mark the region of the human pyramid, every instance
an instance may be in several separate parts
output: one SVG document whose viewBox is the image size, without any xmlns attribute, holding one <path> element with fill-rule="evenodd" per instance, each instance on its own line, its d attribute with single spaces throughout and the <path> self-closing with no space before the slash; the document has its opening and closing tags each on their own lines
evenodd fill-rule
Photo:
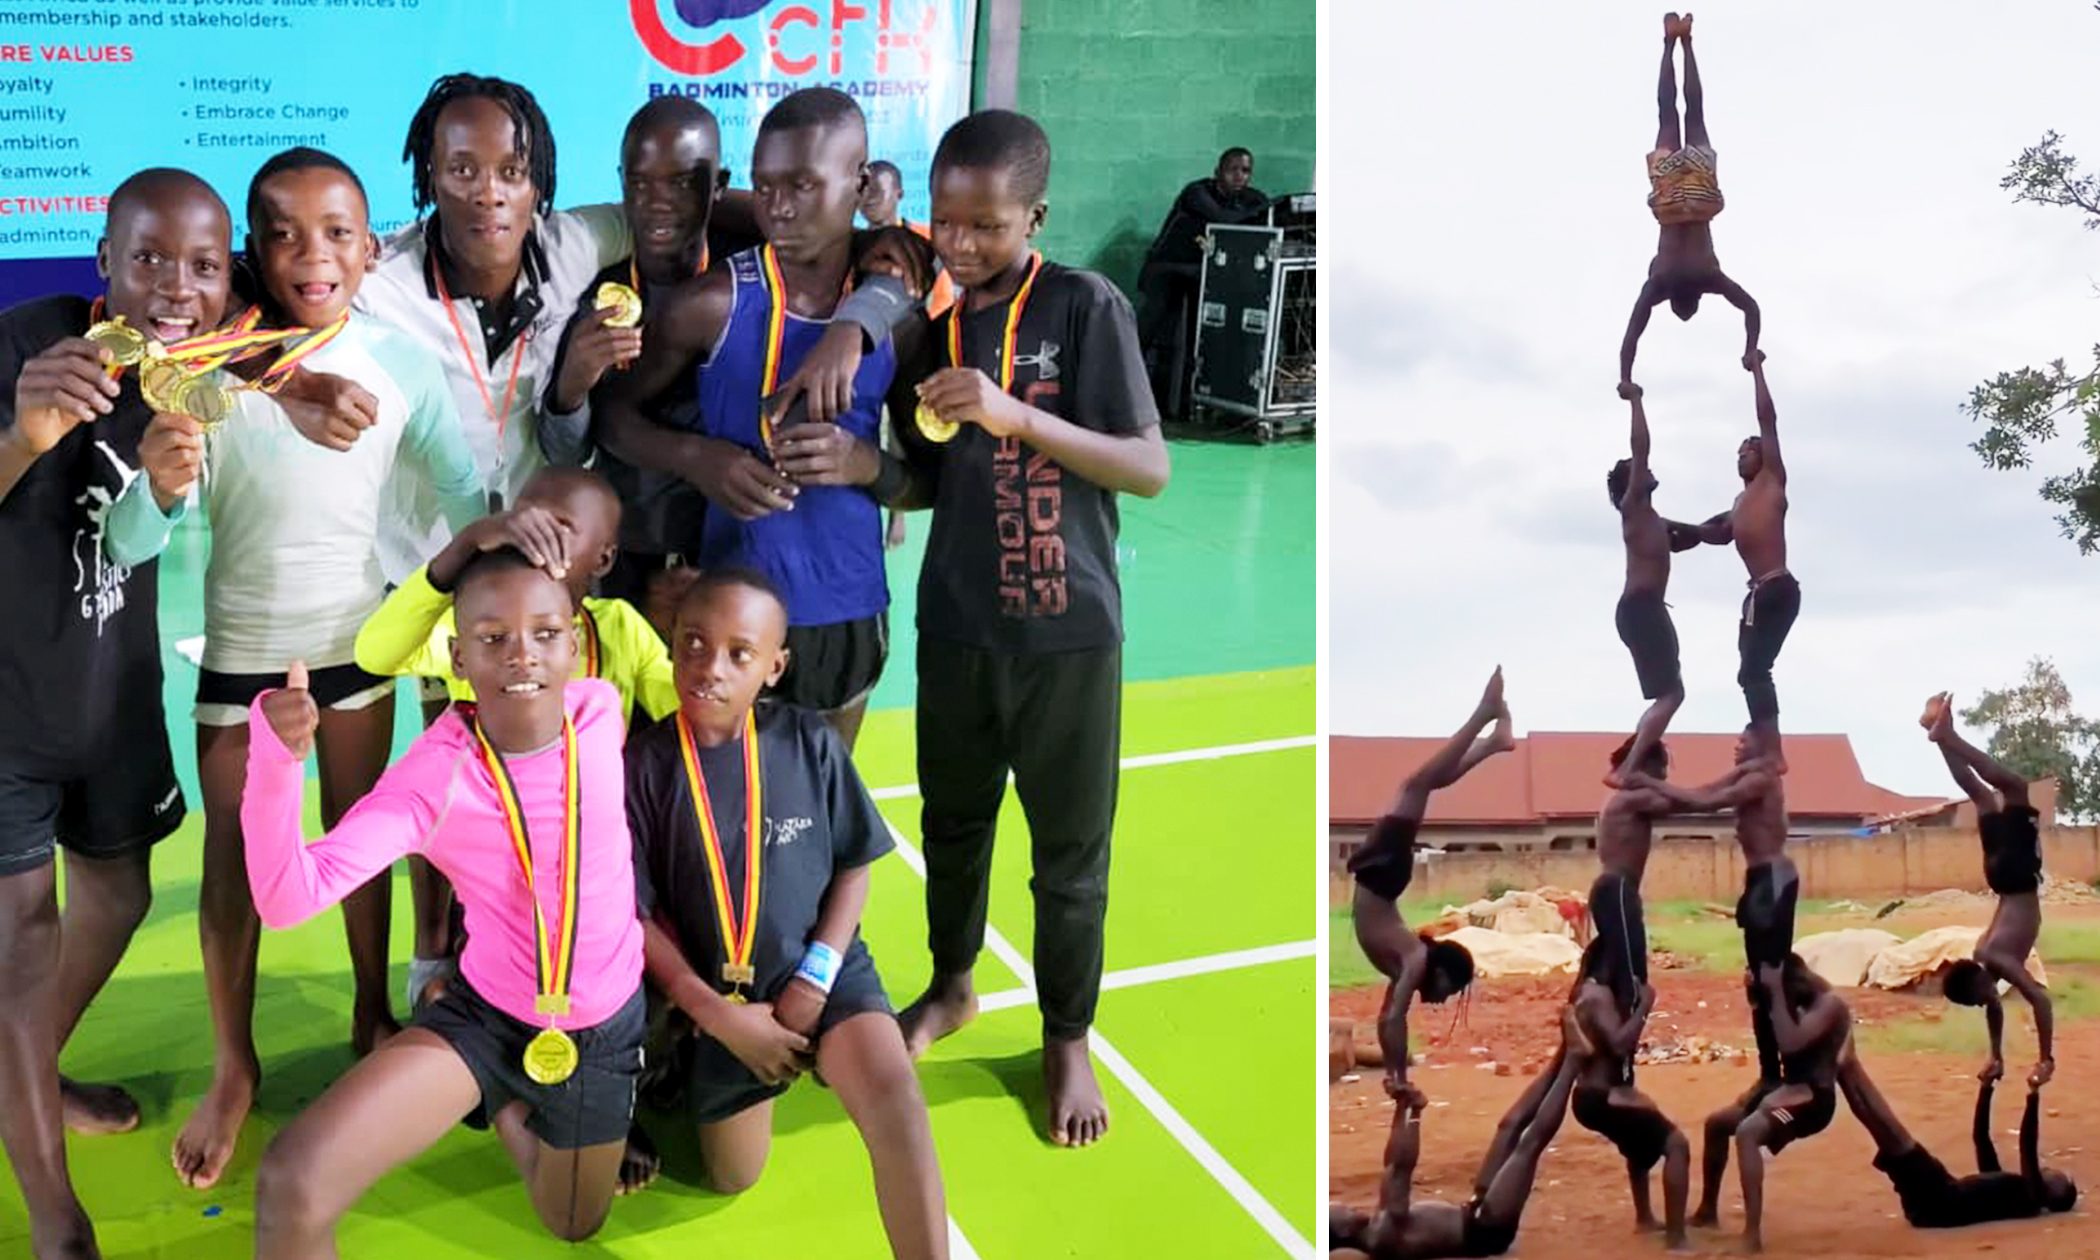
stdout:
<svg viewBox="0 0 2100 1260">
<path fill-rule="evenodd" d="M 1857 1056 L 1848 1005 L 1792 951 L 1800 875 L 1785 851 L 1788 827 L 1774 665 L 1800 606 L 1800 587 L 1786 567 L 1786 479 L 1753 300 L 1719 268 L 1710 223 L 1723 207 L 1692 46 L 1692 15 L 1665 15 L 1658 138 L 1647 164 L 1661 240 L 1622 344 L 1619 395 L 1631 405 L 1631 456 L 1611 469 L 1607 487 L 1621 517 L 1628 573 L 1614 619 L 1650 706 L 1611 759 L 1597 832 L 1600 869 L 1587 902 L 1594 933 L 1560 1017 L 1561 1046 L 1500 1122 L 1464 1204 L 1412 1200 L 1425 1095 L 1408 1077 L 1407 1009 L 1414 998 L 1440 1004 L 1470 986 L 1474 962 L 1461 945 L 1416 936 L 1397 907 L 1413 875 L 1415 838 L 1431 795 L 1515 744 L 1499 667 L 1470 720 L 1402 784 L 1394 804 L 1351 860 L 1355 934 L 1366 956 L 1390 980 L 1377 1028 L 1395 1113 L 1375 1209 L 1331 1208 L 1330 1250 L 1394 1260 L 1502 1255 L 1513 1242 L 1541 1160 L 1571 1106 L 1578 1124 L 1610 1141 L 1625 1158 L 1638 1228 L 1660 1231 L 1670 1252 L 1692 1251 L 1688 1227 L 1718 1227 L 1720 1195 L 1732 1149 L 1739 1169 L 1747 1249 L 1762 1249 L 1764 1160 L 1830 1126 L 1839 1093 L 1868 1132 L 1910 1224 L 1939 1229 L 2069 1210 L 2078 1196 L 2073 1180 L 2039 1163 L 2039 1092 L 2054 1074 L 2051 1003 L 2025 965 L 2040 928 L 2041 844 L 2025 781 L 1959 736 L 1945 692 L 1929 699 L 1921 723 L 1979 814 L 1986 880 L 2000 901 L 1970 960 L 1946 977 L 1948 999 L 1985 1010 L 1992 1051 L 1980 1075 L 1973 1131 L 1978 1172 L 1957 1178 L 1907 1132 Z M 1656 819 L 1733 811 L 1746 873 L 1737 913 L 1759 1076 L 1736 1101 L 1705 1118 L 1701 1201 L 1688 1215 L 1691 1142 L 1636 1083 L 1633 1065 L 1646 1019 L 1654 1008 L 1640 890 Z M 1653 507 L 1649 430 L 1631 366 L 1651 309 L 1662 301 L 1689 320 L 1707 292 L 1721 295 L 1746 314 L 1745 368 L 1753 376 L 1758 433 L 1742 442 L 1736 462 L 1745 486 L 1730 509 L 1696 526 L 1667 520 Z M 1693 790 L 1669 783 L 1665 730 L 1684 697 L 1675 629 L 1664 601 L 1673 553 L 1732 542 L 1750 575 L 1737 635 L 1748 718 L 1730 775 Z M 2034 1011 L 2041 1059 L 2029 1075 L 2017 1173 L 2002 1170 L 1990 1132 L 1994 1085 L 2004 1075 L 1999 981 L 2021 993 Z M 1685 110 L 1680 130 L 1674 53 L 1683 48 Z M 1652 1212 L 1650 1177 L 1662 1164 L 1663 1218 Z"/>
</svg>

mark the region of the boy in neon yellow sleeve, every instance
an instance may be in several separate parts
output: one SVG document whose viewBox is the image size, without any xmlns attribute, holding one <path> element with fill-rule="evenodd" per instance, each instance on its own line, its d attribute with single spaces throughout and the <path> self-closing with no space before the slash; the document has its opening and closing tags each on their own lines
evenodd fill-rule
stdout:
<svg viewBox="0 0 2100 1260">
<path fill-rule="evenodd" d="M 453 586 L 465 565 L 478 553 L 514 546 L 568 587 L 577 609 L 577 677 L 596 677 L 614 685 L 631 725 L 637 708 L 652 721 L 678 710 L 669 656 L 661 638 L 637 610 L 624 600 L 589 597 L 593 583 L 611 567 L 616 555 L 621 504 L 603 478 L 581 469 L 547 468 L 522 487 L 514 508 L 482 519 L 464 529 L 426 565 L 410 575 L 366 622 L 355 643 L 359 668 L 385 676 L 414 675 L 442 679 L 453 700 L 475 700 L 472 686 L 452 673 Z"/>
</svg>

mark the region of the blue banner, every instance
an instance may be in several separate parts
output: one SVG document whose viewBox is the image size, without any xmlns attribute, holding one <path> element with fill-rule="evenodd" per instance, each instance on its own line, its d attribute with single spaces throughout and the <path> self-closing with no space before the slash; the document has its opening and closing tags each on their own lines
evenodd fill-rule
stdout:
<svg viewBox="0 0 2100 1260">
<path fill-rule="evenodd" d="M 215 185 L 239 219 L 250 174 L 274 151 L 305 143 L 349 161 L 369 187 L 374 225 L 383 235 L 412 217 L 410 172 L 400 156 L 409 120 L 435 78 L 460 70 L 512 79 L 536 94 L 556 138 L 558 205 L 618 201 L 618 140 L 630 114 L 652 96 L 676 93 L 706 104 L 722 122 L 724 163 L 743 186 L 757 124 L 771 103 L 802 87 L 829 85 L 854 95 L 870 120 L 871 157 L 888 159 L 904 171 L 905 216 L 925 221 L 928 165 L 939 135 L 969 108 L 976 0 L 0 0 L 0 308 L 39 293 L 93 287 L 92 257 L 110 190 L 137 169 L 164 164 L 191 169 Z"/>
</svg>

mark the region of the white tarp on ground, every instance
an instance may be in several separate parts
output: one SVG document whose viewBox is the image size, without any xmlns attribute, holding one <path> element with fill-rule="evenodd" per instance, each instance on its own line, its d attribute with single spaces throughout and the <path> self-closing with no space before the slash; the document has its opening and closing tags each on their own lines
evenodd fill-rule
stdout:
<svg viewBox="0 0 2100 1260">
<path fill-rule="evenodd" d="M 1876 955 L 1867 970 L 1866 983 L 1875 987 L 1892 990 L 1908 988 L 1961 960 L 1971 958 L 1982 928 L 1951 926 L 1930 930 L 1911 940 L 1889 946 Z M 2026 968 L 2045 986 L 2048 982 L 2039 955 L 2030 951 Z"/>
<path fill-rule="evenodd" d="M 1568 936 L 1537 932 L 1514 934 L 1468 925 L 1444 937 L 1465 947 L 1474 959 L 1477 979 L 1492 979 L 1508 976 L 1537 976 L 1555 973 L 1573 974 L 1580 962 L 1581 950 Z"/>
<path fill-rule="evenodd" d="M 1559 909 L 1562 900 L 1579 902 L 1583 899 L 1575 894 L 1553 888 L 1543 888 L 1535 891 L 1511 890 L 1492 900 L 1480 900 L 1455 909 L 1473 926 L 1510 935 L 1550 934 L 1572 939 L 1573 927 Z M 1454 908 L 1447 907 L 1447 915 Z"/>
<path fill-rule="evenodd" d="M 1899 944 L 1900 938 L 1891 933 L 1876 929 L 1846 929 L 1814 934 L 1795 941 L 1795 950 L 1816 974 L 1835 986 L 1843 988 L 1856 988 L 1861 986 L 1874 959 L 1888 948 Z"/>
</svg>

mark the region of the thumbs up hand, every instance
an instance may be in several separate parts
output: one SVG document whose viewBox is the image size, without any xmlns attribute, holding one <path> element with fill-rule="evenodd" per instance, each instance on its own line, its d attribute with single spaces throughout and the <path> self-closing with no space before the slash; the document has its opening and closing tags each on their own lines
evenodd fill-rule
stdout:
<svg viewBox="0 0 2100 1260">
<path fill-rule="evenodd" d="M 261 703 L 262 711 L 275 734 L 293 756 L 303 761 L 311 752 L 318 723 L 318 710 L 308 690 L 308 671 L 303 661 L 295 661 L 290 666 L 284 688 L 265 693 Z"/>
</svg>

